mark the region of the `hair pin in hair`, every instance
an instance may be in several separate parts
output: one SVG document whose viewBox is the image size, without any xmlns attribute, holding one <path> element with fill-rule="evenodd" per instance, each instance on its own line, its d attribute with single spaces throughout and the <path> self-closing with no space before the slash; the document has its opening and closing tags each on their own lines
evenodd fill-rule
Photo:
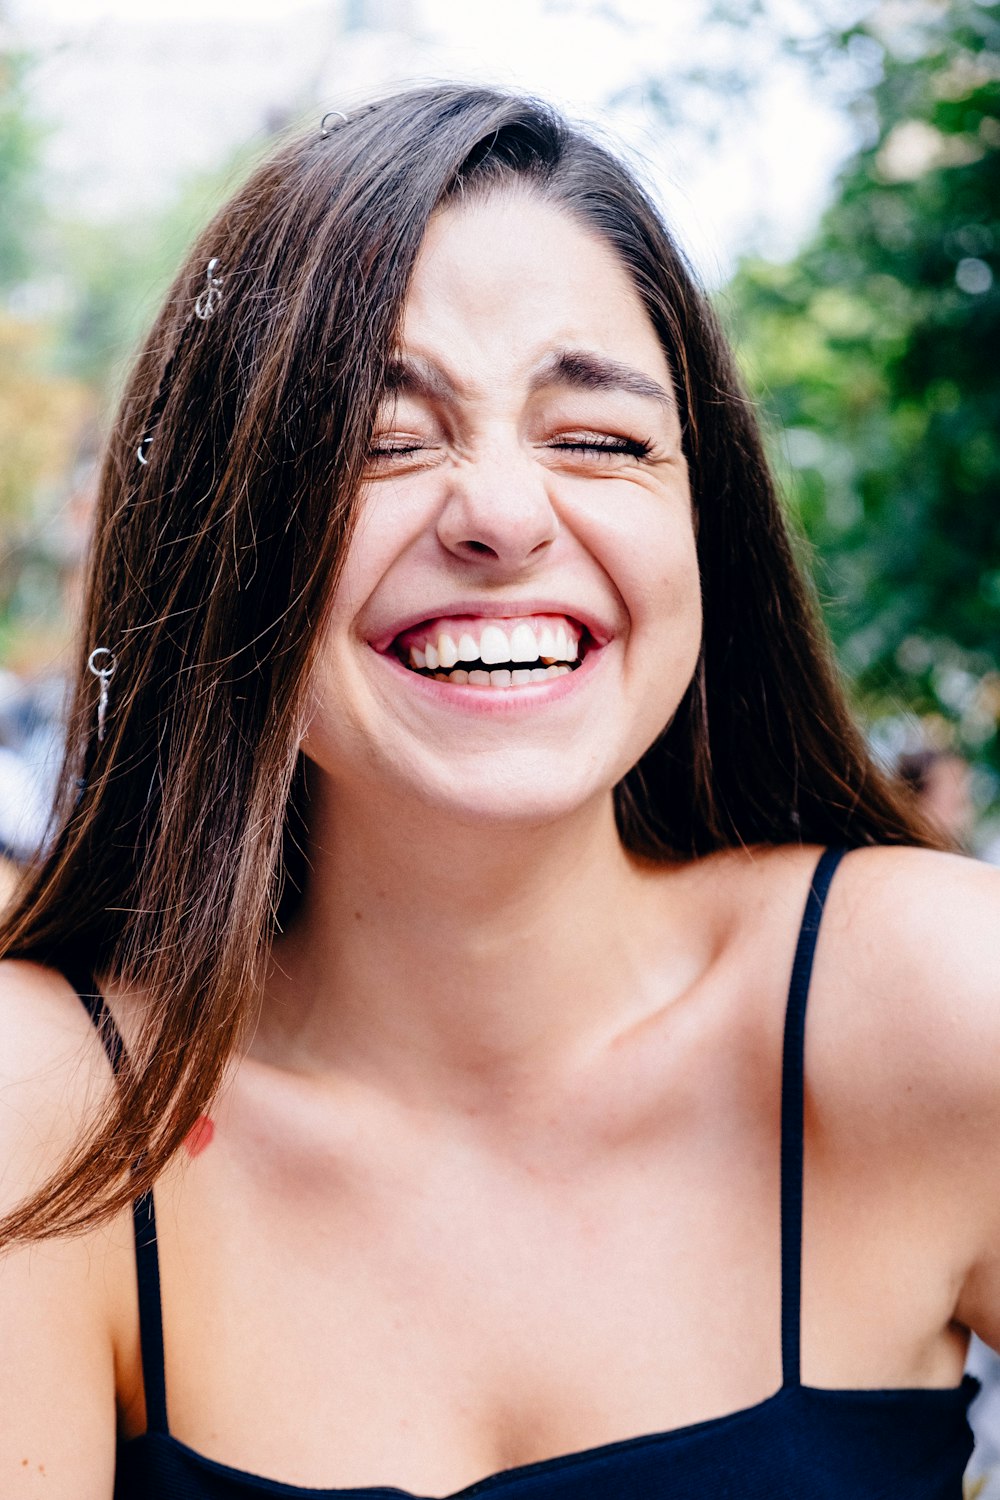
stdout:
<svg viewBox="0 0 1000 1500">
<path fill-rule="evenodd" d="M 209 260 L 206 269 L 206 283 L 195 303 L 195 315 L 205 322 L 214 315 L 221 300 L 222 277 L 219 273 L 220 261 L 216 256 Z"/>
<path fill-rule="evenodd" d="M 153 441 L 152 435 L 145 435 L 141 441 L 136 451 L 136 458 L 138 463 L 143 466 L 148 465 L 148 450 Z"/>
<path fill-rule="evenodd" d="M 88 658 L 87 665 L 88 669 L 98 680 L 100 684 L 97 719 L 97 737 L 99 742 L 103 741 L 105 734 L 105 725 L 109 696 L 109 683 L 117 668 L 117 660 L 115 655 L 109 648 L 99 647 L 93 650 Z"/>
<path fill-rule="evenodd" d="M 322 139 L 328 138 L 332 132 L 329 122 L 338 121 L 346 125 L 349 117 L 342 111 L 334 110 L 326 113 L 321 120 L 320 129 L 320 135 Z"/>
</svg>

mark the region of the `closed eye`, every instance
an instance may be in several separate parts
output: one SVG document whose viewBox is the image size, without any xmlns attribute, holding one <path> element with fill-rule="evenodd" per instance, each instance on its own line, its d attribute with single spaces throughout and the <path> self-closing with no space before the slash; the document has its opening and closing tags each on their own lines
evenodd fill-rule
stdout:
<svg viewBox="0 0 1000 1500">
<path fill-rule="evenodd" d="M 417 454 L 433 451 L 435 445 L 415 439 L 379 439 L 372 443 L 368 451 L 368 460 L 375 464 L 410 458 Z"/>
<path fill-rule="evenodd" d="M 638 459 L 645 459 L 651 453 L 652 443 L 641 440 L 611 436 L 589 436 L 563 438 L 548 444 L 550 448 L 557 451 L 586 454 L 593 454 L 599 457 L 608 456 L 626 456 Z"/>
</svg>

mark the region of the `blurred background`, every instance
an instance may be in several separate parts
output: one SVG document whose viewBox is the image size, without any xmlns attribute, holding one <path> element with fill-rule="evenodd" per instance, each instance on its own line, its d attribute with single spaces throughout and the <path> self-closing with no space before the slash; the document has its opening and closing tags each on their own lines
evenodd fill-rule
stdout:
<svg viewBox="0 0 1000 1500">
<path fill-rule="evenodd" d="M 103 434 L 135 345 L 192 234 L 276 134 L 393 83 L 451 76 L 498 81 L 544 94 L 628 150 L 717 302 L 764 416 L 788 507 L 799 526 L 851 690 L 879 753 L 891 762 L 929 752 L 952 766 L 954 824 L 966 844 L 989 856 L 1000 848 L 1000 472 L 997 255 L 1000 248 L 1000 8 L 980 0 L 508 0 L 501 6 L 452 0 L 43 0 L 0 0 L 0 847 L 21 856 L 38 835 L 61 700 L 61 683 Z"/>
</svg>

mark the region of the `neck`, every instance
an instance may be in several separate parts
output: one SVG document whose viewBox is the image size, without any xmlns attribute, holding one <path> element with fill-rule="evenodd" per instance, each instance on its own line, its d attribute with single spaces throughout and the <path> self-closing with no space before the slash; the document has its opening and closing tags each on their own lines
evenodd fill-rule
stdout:
<svg viewBox="0 0 1000 1500">
<path fill-rule="evenodd" d="M 620 846 L 610 796 L 552 824 L 527 828 L 468 827 L 411 807 L 353 802 L 319 789 L 312 806 L 309 887 L 293 926 L 277 945 L 270 992 L 279 1003 L 265 1008 L 260 1041 L 271 1055 L 297 1068 L 372 1071 L 406 1089 L 441 1088 L 442 1079 L 510 1084 L 586 1051 L 628 1021 L 622 1007 L 641 1004 L 644 897 L 651 878 Z"/>
</svg>

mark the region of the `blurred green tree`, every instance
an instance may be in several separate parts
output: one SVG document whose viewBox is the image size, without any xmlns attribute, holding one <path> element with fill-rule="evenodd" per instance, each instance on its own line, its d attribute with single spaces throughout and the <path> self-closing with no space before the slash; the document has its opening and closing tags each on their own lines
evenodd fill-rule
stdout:
<svg viewBox="0 0 1000 1500">
<path fill-rule="evenodd" d="M 58 329 L 60 368 L 85 382 L 98 395 L 105 418 L 110 416 L 139 342 L 152 321 L 192 241 L 245 176 L 264 148 L 259 144 L 238 151 L 211 171 L 192 175 L 160 209 L 106 222 L 62 217 L 55 231 L 58 262 L 72 268 L 72 283 Z"/>
<path fill-rule="evenodd" d="M 18 656 L 29 667 L 46 662 L 58 646 L 63 628 L 61 593 L 65 564 L 64 528 L 58 522 L 65 511 L 74 463 L 91 412 L 87 392 L 78 381 L 52 374 L 55 339 L 51 307 L 58 293 L 46 264 L 47 217 L 44 206 L 40 152 L 44 131 L 30 108 L 31 58 L 0 41 L 0 648 L 6 661 Z M 22 654 L 19 649 L 21 639 L 31 648 Z"/>
<path fill-rule="evenodd" d="M 41 218 L 38 167 L 38 152 L 41 140 L 41 128 L 33 121 L 28 105 L 28 81 L 30 74 L 30 59 L 22 53 L 0 47 L 0 233 L 0 291 L 9 288 L 26 278 L 31 266 L 33 238 Z M 3 20 L 3 11 L 0 7 L 0 25 Z"/>
<path fill-rule="evenodd" d="M 960 747 L 1000 767 L 996 730 L 1000 707 L 1000 321 L 1000 20 L 995 6 L 971 0 L 899 0 L 828 40 L 827 55 L 861 57 L 873 80 L 855 99 L 863 142 L 840 176 L 835 197 L 811 243 L 789 264 L 745 263 L 724 298 L 751 386 L 784 431 L 773 442 L 791 503 L 815 548 L 817 575 L 843 662 L 870 717 L 890 716 L 900 705 L 956 726 Z"/>
</svg>

